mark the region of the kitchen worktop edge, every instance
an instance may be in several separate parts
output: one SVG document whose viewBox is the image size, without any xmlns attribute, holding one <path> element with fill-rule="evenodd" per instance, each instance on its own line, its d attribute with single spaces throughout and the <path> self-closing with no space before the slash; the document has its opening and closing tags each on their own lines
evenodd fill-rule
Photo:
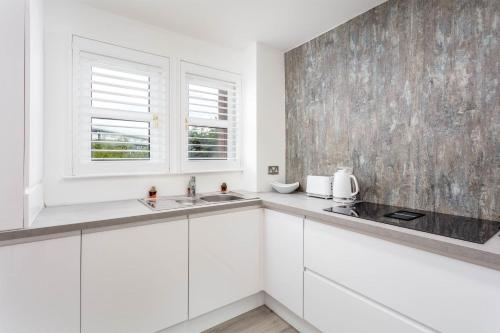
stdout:
<svg viewBox="0 0 500 333">
<path fill-rule="evenodd" d="M 241 201 L 221 203 L 195 207 L 185 207 L 178 209 L 156 212 L 151 210 L 135 200 L 129 200 L 113 202 L 53 207 L 46 208 L 35 221 L 32 226 L 27 228 L 0 232 L 0 242 L 10 241 L 97 228 L 119 226 L 141 222 L 154 221 L 161 219 L 171 219 L 195 214 L 210 213 L 225 210 L 256 206 L 300 216 L 334 226 L 441 255 L 494 269 L 500 271 L 500 238 L 498 234 L 484 244 L 477 244 L 426 233 L 333 213 L 324 212 L 323 209 L 333 205 L 332 201 L 308 197 L 300 193 L 285 195 L 272 192 L 263 192 L 259 193 L 243 192 L 252 198 Z"/>
</svg>

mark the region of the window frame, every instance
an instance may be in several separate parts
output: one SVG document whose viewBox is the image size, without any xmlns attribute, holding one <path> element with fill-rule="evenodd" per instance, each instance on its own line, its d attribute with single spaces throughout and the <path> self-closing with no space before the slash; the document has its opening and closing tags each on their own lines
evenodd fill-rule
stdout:
<svg viewBox="0 0 500 333">
<path fill-rule="evenodd" d="M 169 174 L 171 158 L 170 148 L 171 94 L 170 61 L 168 57 L 158 55 L 73 35 L 72 40 L 72 116 L 71 176 L 92 176 L 150 174 Z M 87 135 L 80 130 L 83 126 L 80 120 L 83 112 L 80 102 L 81 82 L 79 73 L 81 64 L 80 56 L 81 52 L 108 58 L 115 58 L 120 62 L 131 62 L 150 67 L 158 67 L 161 72 L 160 77 L 163 81 L 164 92 L 162 94 L 163 105 L 156 114 L 148 112 L 148 113 L 137 112 L 136 121 L 142 121 L 148 118 L 150 123 L 160 118 L 162 124 L 159 144 L 157 145 L 162 152 L 163 158 L 157 160 L 153 159 L 141 160 L 119 160 L 101 161 L 93 160 L 83 161 L 81 155 L 82 143 L 86 145 L 85 141 L 81 140 L 79 135 Z M 112 117 L 112 113 L 119 114 L 119 112 L 97 112 L 93 111 L 89 118 L 109 118 L 121 120 L 133 120 L 128 117 Z M 89 128 L 89 144 L 91 135 L 91 128 Z"/>
<path fill-rule="evenodd" d="M 181 159 L 181 170 L 183 173 L 190 172 L 206 172 L 229 171 L 242 171 L 242 127 L 242 118 L 241 75 L 234 73 L 197 64 L 182 60 L 180 63 L 180 94 L 181 118 L 180 129 L 181 137 L 180 141 L 181 145 L 180 151 Z M 224 81 L 229 82 L 234 84 L 236 88 L 235 116 L 237 126 L 235 127 L 236 137 L 234 144 L 236 155 L 236 159 L 220 160 L 196 160 L 188 158 L 188 131 L 190 123 L 189 116 L 189 98 L 188 75 L 199 76 L 211 80 Z M 199 120 L 196 122 L 202 126 L 213 127 L 218 127 L 218 123 L 225 121 L 223 120 L 210 120 Z M 192 124 L 192 126 L 197 126 L 197 124 Z"/>
</svg>

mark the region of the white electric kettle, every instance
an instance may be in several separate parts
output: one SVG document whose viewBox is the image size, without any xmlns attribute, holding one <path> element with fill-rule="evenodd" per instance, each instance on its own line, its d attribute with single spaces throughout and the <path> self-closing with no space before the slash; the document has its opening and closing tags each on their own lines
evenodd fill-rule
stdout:
<svg viewBox="0 0 500 333">
<path fill-rule="evenodd" d="M 359 192 L 359 188 L 357 180 L 352 173 L 352 169 L 350 168 L 340 167 L 334 175 L 333 186 L 333 197 L 334 201 L 345 203 L 354 201 L 356 196 Z M 352 182 L 354 185 L 355 190 L 353 191 Z"/>
</svg>

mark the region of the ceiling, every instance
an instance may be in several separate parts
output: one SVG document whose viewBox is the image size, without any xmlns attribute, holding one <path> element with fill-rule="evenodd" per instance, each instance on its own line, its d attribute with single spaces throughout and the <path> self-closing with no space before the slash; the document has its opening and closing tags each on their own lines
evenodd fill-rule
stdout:
<svg viewBox="0 0 500 333">
<path fill-rule="evenodd" d="M 194 37 L 237 48 L 245 47 L 249 42 L 258 41 L 284 51 L 289 50 L 321 34 L 376 6 L 386 0 L 79 0 L 82 2 L 101 9 L 173 31 Z"/>
</svg>

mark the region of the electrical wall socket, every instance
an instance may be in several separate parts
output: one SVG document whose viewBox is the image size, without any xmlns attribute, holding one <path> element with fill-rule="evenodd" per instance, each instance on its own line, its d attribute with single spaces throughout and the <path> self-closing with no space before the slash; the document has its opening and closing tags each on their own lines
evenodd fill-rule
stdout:
<svg viewBox="0 0 500 333">
<path fill-rule="evenodd" d="M 278 175 L 279 173 L 279 166 L 268 166 L 268 174 L 271 175 Z"/>
</svg>

